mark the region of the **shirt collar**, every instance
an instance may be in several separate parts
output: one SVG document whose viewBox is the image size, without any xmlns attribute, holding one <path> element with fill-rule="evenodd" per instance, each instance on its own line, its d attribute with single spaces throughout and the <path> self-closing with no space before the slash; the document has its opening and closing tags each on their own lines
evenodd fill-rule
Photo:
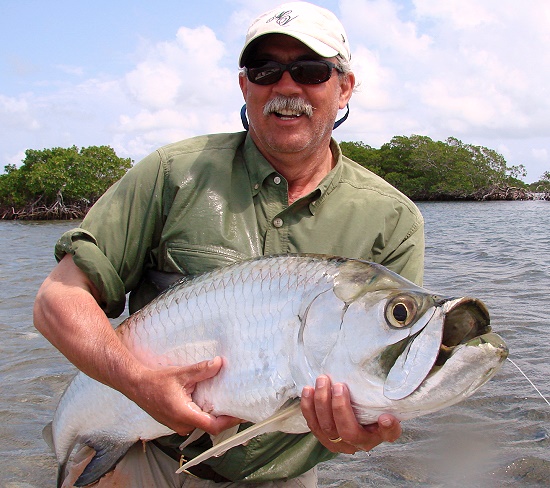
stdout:
<svg viewBox="0 0 550 488">
<path fill-rule="evenodd" d="M 247 134 L 244 146 L 244 158 L 247 169 L 249 175 L 252 194 L 254 197 L 258 194 L 264 181 L 267 177 L 275 172 L 274 168 L 269 163 L 260 152 L 253 141 L 251 135 Z"/>
<path fill-rule="evenodd" d="M 337 186 L 341 178 L 342 170 L 343 167 L 341 150 L 337 142 L 333 139 L 331 139 L 330 147 L 334 158 L 336 162 L 335 166 L 318 185 L 314 193 L 317 192 L 317 198 L 311 202 L 309 206 L 312 214 L 314 215 L 316 210 L 318 210 L 328 196 Z"/>
<path fill-rule="evenodd" d="M 276 172 L 269 162 L 265 159 L 256 146 L 249 133 L 247 135 L 244 146 L 244 158 L 250 180 L 252 195 L 256 196 L 260 190 L 265 179 L 269 176 Z M 331 138 L 330 147 L 336 162 L 335 167 L 326 175 L 313 192 L 299 200 L 309 199 L 309 209 L 313 215 L 326 198 L 337 186 L 342 172 L 342 154 L 338 143 Z"/>
</svg>

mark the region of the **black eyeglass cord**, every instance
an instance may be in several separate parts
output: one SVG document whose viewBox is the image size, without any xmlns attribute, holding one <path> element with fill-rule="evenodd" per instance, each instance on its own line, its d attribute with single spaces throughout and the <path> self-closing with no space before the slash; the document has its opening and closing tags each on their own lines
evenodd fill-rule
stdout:
<svg viewBox="0 0 550 488">
<path fill-rule="evenodd" d="M 241 109 L 240 113 L 241 119 L 242 124 L 246 132 L 247 131 L 249 130 L 249 123 L 246 116 L 246 104 L 244 104 Z"/>
</svg>

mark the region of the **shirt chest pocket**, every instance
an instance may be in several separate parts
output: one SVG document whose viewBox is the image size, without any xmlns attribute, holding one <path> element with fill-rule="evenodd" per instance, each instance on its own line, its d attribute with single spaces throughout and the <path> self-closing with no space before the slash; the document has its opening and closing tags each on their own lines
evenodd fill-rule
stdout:
<svg viewBox="0 0 550 488">
<path fill-rule="evenodd" d="M 166 267 L 174 271 L 187 275 L 195 275 L 199 274 L 255 257 L 255 256 L 228 248 L 220 246 L 197 246 L 184 242 L 174 241 L 167 244 L 165 253 Z"/>
</svg>

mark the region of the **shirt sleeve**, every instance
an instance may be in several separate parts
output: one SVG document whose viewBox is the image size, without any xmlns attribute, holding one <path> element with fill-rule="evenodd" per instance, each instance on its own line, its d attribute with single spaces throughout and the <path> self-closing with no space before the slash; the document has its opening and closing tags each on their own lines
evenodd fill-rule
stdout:
<svg viewBox="0 0 550 488">
<path fill-rule="evenodd" d="M 391 251 L 384 259 L 381 264 L 385 266 L 421 287 L 423 283 L 425 246 L 424 223 L 419 211 L 409 231 L 403 239 L 394 248 L 390 245 L 388 247 Z"/>
<path fill-rule="evenodd" d="M 162 232 L 164 173 L 163 166 L 159 153 L 155 152 L 137 164 L 131 169 L 100 198 L 85 217 L 80 227 L 69 231 L 60 238 L 55 247 L 55 257 L 59 260 L 67 253 L 72 254 L 75 264 L 87 275 L 97 288 L 100 295 L 99 304 L 109 317 L 117 317 L 124 310 L 126 294 L 137 286 L 141 278 L 145 265 L 150 257 L 150 250 L 156 246 Z"/>
</svg>

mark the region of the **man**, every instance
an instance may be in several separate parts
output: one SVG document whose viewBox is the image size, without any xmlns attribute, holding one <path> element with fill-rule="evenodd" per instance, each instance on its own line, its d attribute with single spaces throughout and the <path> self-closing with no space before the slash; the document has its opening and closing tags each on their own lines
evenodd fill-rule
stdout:
<svg viewBox="0 0 550 488">
<path fill-rule="evenodd" d="M 39 290 L 35 307 L 35 325 L 78 369 L 125 394 L 155 418 L 184 437 L 197 427 L 213 435 L 241 422 L 237 419 L 211 416 L 192 402 L 191 394 L 196 383 L 215 375 L 221 367 L 221 357 L 189 367 L 146 368 L 120 343 L 107 318 L 122 313 L 126 293 L 130 292 L 130 312 L 139 309 L 159 292 L 149 277 L 151 270 L 182 274 L 195 274 L 243 259 L 276 253 L 305 252 L 341 255 L 379 262 L 419 284 L 423 276 L 423 219 L 410 200 L 379 178 L 344 157 L 331 135 L 338 110 L 346 108 L 356 82 L 349 66 L 351 56 L 346 32 L 333 14 L 309 3 L 297 2 L 278 7 L 259 17 L 250 27 L 239 62 L 243 69 L 238 80 L 246 103 L 243 120 L 248 132 L 203 136 L 163 147 L 137 164 L 97 202 L 80 227 L 63 235 L 55 248 L 59 263 Z M 337 453 L 368 451 L 383 441 L 395 441 L 401 433 L 399 422 L 391 415 L 382 415 L 376 425 L 360 426 L 354 417 L 347 388 L 322 376 L 302 393 L 302 411 L 313 434 L 293 435 L 278 433 L 264 435 L 205 464 L 193 475 L 175 475 L 182 437 L 162 439 L 132 448 L 111 473 L 100 478 L 99 486 L 235 486 L 230 480 L 258 481 L 261 486 L 316 487 L 315 465 Z M 64 486 L 70 486 L 94 452 L 87 448 L 79 451 Z M 203 438 L 182 453 L 189 458 L 204 449 L 209 439 Z"/>
</svg>

